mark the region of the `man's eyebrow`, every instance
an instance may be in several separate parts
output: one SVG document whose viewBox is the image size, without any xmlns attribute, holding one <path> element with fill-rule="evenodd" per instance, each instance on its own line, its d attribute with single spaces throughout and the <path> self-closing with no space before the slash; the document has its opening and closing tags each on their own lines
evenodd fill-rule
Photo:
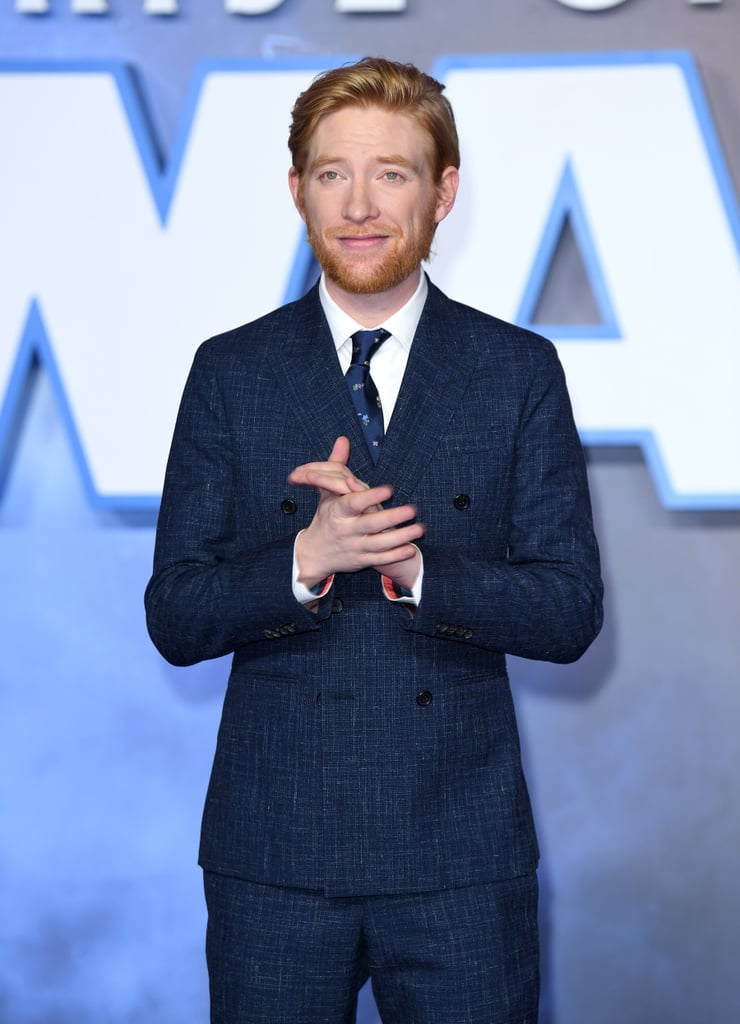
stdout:
<svg viewBox="0 0 740 1024">
<path fill-rule="evenodd" d="M 319 154 L 310 164 L 308 168 L 309 172 L 315 170 L 316 168 L 325 164 L 336 164 L 341 162 L 341 158 L 337 156 L 332 156 L 323 154 Z"/>
<path fill-rule="evenodd" d="M 396 165 L 404 167 L 417 172 L 420 169 L 416 163 L 401 155 L 392 154 L 387 156 L 380 156 L 377 158 L 379 163 Z"/>
<path fill-rule="evenodd" d="M 388 155 L 380 155 L 375 158 L 379 164 L 388 165 L 394 165 L 406 168 L 418 173 L 420 169 L 416 163 L 399 154 L 390 154 Z M 339 156 L 334 156 L 327 154 L 319 154 L 310 164 L 308 168 L 309 172 L 315 171 L 318 167 L 333 164 L 341 165 L 344 159 Z"/>
</svg>

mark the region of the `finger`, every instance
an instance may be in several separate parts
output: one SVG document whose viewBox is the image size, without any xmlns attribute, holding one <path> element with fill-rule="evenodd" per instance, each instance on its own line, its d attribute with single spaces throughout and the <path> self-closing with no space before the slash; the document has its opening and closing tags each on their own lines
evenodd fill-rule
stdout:
<svg viewBox="0 0 740 1024">
<path fill-rule="evenodd" d="M 395 529 L 388 529 L 377 532 L 365 532 L 363 520 L 368 517 L 360 517 L 347 521 L 347 528 L 342 531 L 343 542 L 347 550 L 351 549 L 359 556 L 365 558 L 376 559 L 379 555 L 396 554 L 399 549 L 420 539 L 424 533 L 424 525 L 419 523 L 412 523 L 406 526 Z"/>
<path fill-rule="evenodd" d="M 416 519 L 417 509 L 411 505 L 407 505 L 391 507 L 373 508 L 373 504 L 379 506 L 391 496 L 386 493 L 392 489 L 384 486 L 370 489 L 359 495 L 352 494 L 346 497 L 344 503 L 354 511 L 362 514 L 362 531 L 369 534 L 379 533 L 394 529 L 404 524 L 409 524 Z"/>
<path fill-rule="evenodd" d="M 292 470 L 288 477 L 289 482 L 300 485 L 306 484 L 306 471 L 319 467 L 328 467 L 331 463 L 334 470 L 341 466 L 346 467 L 349 458 L 350 448 L 350 443 L 347 437 L 340 435 L 336 439 L 326 462 L 317 461 L 300 465 Z"/>
<path fill-rule="evenodd" d="M 400 550 L 412 545 L 423 536 L 424 528 L 422 524 L 410 524 L 409 526 L 377 534 L 369 535 L 366 539 L 367 550 L 373 553 L 375 557 L 383 556 L 385 561 L 393 561 Z M 406 554 L 398 557 L 398 561 L 409 556 Z"/>
<path fill-rule="evenodd" d="M 379 553 L 372 567 L 377 569 L 413 560 L 418 553 L 418 549 L 412 542 L 408 544 L 390 551 Z"/>
<path fill-rule="evenodd" d="M 421 530 L 408 528 L 390 541 L 388 534 L 373 535 L 363 538 L 362 548 L 354 551 L 354 562 L 355 568 L 361 568 L 382 566 L 404 561 L 414 558 L 418 552 L 414 542 L 420 539 Z"/>
<path fill-rule="evenodd" d="M 319 463 L 311 463 L 307 464 L 303 464 L 295 468 L 289 473 L 288 480 L 292 483 L 302 485 L 306 483 L 306 473 L 315 467 L 323 465 Z"/>
<path fill-rule="evenodd" d="M 347 470 L 337 470 L 330 467 L 331 463 L 317 464 L 307 467 L 299 473 L 291 474 L 290 482 L 306 486 L 311 486 L 333 495 L 343 495 L 368 491 L 368 485 L 360 481 Z"/>
<path fill-rule="evenodd" d="M 304 464 L 294 468 L 290 473 L 288 477 L 289 482 L 297 485 L 322 487 L 327 486 L 325 481 L 329 481 L 332 490 L 338 493 L 345 493 L 350 490 L 358 491 L 366 489 L 368 485 L 359 480 L 345 464 L 339 461 L 327 461 Z M 337 491 L 335 481 L 340 481 L 345 485 L 343 490 Z"/>
<path fill-rule="evenodd" d="M 370 488 L 366 485 L 362 485 L 362 490 L 348 492 L 343 502 L 344 509 L 349 515 L 362 516 L 370 512 L 375 513 L 375 506 L 380 506 L 392 497 L 393 491 L 391 485 L 382 485 Z M 374 528 L 370 529 L 367 523 L 362 532 L 375 532 Z"/>
<path fill-rule="evenodd" d="M 350 441 L 346 436 L 340 435 L 335 441 L 331 452 L 328 458 L 329 462 L 338 462 L 345 466 L 348 464 L 350 451 Z"/>
<path fill-rule="evenodd" d="M 351 474 L 347 479 L 347 484 L 350 490 L 357 492 L 369 489 L 369 484 L 359 480 L 358 478 Z"/>
<path fill-rule="evenodd" d="M 350 471 L 339 462 L 315 462 L 299 466 L 292 470 L 288 477 L 289 482 L 300 485 L 315 485 L 312 480 L 317 478 L 315 474 L 326 474 L 328 479 L 344 479 L 352 475 Z M 312 479 L 308 480 L 310 475 Z"/>
</svg>

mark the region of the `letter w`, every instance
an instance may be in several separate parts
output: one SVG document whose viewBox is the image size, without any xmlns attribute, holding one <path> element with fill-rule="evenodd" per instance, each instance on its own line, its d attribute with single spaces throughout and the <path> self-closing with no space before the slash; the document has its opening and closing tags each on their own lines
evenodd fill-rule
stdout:
<svg viewBox="0 0 740 1024">
<path fill-rule="evenodd" d="M 0 64 L 0 224 L 0 272 L 3 288 L 0 316 L 0 464 L 9 460 L 34 355 L 46 366 L 70 428 L 91 502 L 104 505 L 144 507 L 156 504 L 178 401 L 194 350 L 205 337 L 260 315 L 284 301 L 302 226 L 287 194 L 286 118 L 294 99 L 317 71 L 308 64 L 217 63 L 201 67 L 186 105 L 182 129 L 166 169 L 161 169 L 131 76 L 121 64 Z"/>
</svg>

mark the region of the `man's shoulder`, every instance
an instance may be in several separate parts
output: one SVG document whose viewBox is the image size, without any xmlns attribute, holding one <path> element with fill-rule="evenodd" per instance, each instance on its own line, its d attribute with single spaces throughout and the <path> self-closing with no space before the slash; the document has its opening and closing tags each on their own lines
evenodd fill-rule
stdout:
<svg viewBox="0 0 740 1024">
<path fill-rule="evenodd" d="M 240 355 L 248 352 L 253 357 L 263 348 L 275 355 L 275 348 L 300 334 L 320 330 L 322 314 L 316 285 L 302 297 L 283 305 L 253 320 L 215 335 L 204 342 L 200 347 L 204 353 L 223 356 L 231 354 Z"/>
<path fill-rule="evenodd" d="M 509 356 L 518 354 L 523 355 L 554 354 L 554 347 L 551 341 L 541 335 L 484 311 L 449 297 L 430 281 L 426 325 L 428 329 L 440 328 L 463 344 L 468 345 L 472 344 Z"/>
</svg>

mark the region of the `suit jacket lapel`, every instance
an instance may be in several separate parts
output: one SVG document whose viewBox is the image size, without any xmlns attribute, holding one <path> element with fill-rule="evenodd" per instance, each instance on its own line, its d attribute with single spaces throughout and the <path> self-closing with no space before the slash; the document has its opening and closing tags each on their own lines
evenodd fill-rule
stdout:
<svg viewBox="0 0 740 1024">
<path fill-rule="evenodd" d="M 377 483 L 393 481 L 395 489 L 395 503 L 402 503 L 414 489 L 414 484 L 432 457 L 458 406 L 463 402 L 469 380 L 478 360 L 478 349 L 474 339 L 461 337 L 460 325 L 452 315 L 452 303 L 430 282 L 428 297 L 416 332 L 398 399 L 377 465 L 371 459 L 337 359 L 335 347 L 320 303 L 317 286 L 293 306 L 288 340 L 276 372 L 282 375 L 291 413 L 307 436 L 316 461 L 326 459 L 338 435 L 347 435 L 351 443 L 350 466 L 360 479 Z"/>
<path fill-rule="evenodd" d="M 394 504 L 408 500 L 416 481 L 434 454 L 458 406 L 463 403 L 469 380 L 478 360 L 478 349 L 474 339 L 461 337 L 460 324 L 452 319 L 450 301 L 430 283 L 428 297 L 416 332 L 398 399 L 374 475 L 376 481 L 393 480 L 395 487 Z"/>
<path fill-rule="evenodd" d="M 326 459 L 337 437 L 341 435 L 349 436 L 351 446 L 350 466 L 362 480 L 367 480 L 375 468 L 366 446 L 336 354 L 336 349 L 315 287 L 293 307 L 293 319 L 291 334 L 276 372 L 282 375 L 291 413 L 309 438 L 316 462 Z"/>
</svg>

